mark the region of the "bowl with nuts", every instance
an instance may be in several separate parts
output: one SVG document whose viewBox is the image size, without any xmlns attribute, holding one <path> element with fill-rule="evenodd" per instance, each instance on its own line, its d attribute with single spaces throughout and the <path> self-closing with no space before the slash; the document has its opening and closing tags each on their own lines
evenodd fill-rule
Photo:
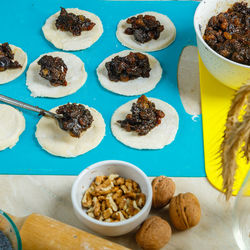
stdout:
<svg viewBox="0 0 250 250">
<path fill-rule="evenodd" d="M 79 220 L 92 230 L 106 236 L 117 236 L 125 234 L 132 231 L 146 219 L 150 211 L 152 202 L 152 190 L 150 182 L 144 172 L 134 165 L 127 162 L 115 160 L 109 160 L 96 163 L 90 166 L 81 172 L 73 184 L 71 195 L 74 211 Z"/>
</svg>

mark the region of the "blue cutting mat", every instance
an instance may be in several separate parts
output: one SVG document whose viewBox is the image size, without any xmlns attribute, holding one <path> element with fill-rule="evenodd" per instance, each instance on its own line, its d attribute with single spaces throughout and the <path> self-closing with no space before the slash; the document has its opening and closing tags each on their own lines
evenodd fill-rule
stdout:
<svg viewBox="0 0 250 250">
<path fill-rule="evenodd" d="M 35 137 L 35 126 L 39 119 L 36 114 L 28 111 L 22 110 L 26 120 L 26 129 L 15 147 L 0 152 L 0 174 L 49 174 L 76 175 L 89 165 L 101 160 L 116 159 L 128 161 L 138 166 L 149 176 L 164 175 L 172 176 L 199 177 L 205 176 L 203 150 L 201 115 L 194 122 L 191 116 L 186 113 L 181 102 L 177 86 L 177 67 L 180 54 L 184 46 L 196 44 L 193 26 L 193 16 L 197 6 L 197 2 L 119 2 L 95 0 L 90 1 L 78 0 L 64 0 L 56 1 L 40 0 L 18 1 L 2 1 L 1 6 L 1 19 L 5 25 L 1 25 L 0 42 L 8 42 L 22 48 L 28 55 L 28 65 L 41 54 L 58 50 L 44 38 L 41 28 L 48 17 L 58 11 L 60 6 L 67 8 L 77 7 L 97 14 L 103 22 L 104 32 L 101 38 L 91 47 L 83 51 L 73 52 L 84 61 L 88 75 L 87 81 L 83 87 L 74 94 L 63 98 L 55 99 L 30 97 L 30 93 L 25 84 L 25 73 L 14 81 L 4 85 L 0 85 L 0 93 L 47 109 L 70 102 L 79 102 L 95 108 L 102 113 L 106 123 L 106 135 L 100 145 L 91 151 L 79 157 L 67 159 L 53 156 L 41 149 Z M 168 15 L 175 25 L 177 30 L 177 36 L 175 41 L 172 45 L 165 49 L 151 54 L 159 60 L 163 69 L 163 76 L 156 88 L 147 94 L 147 96 L 161 99 L 169 103 L 177 110 L 180 119 L 178 132 L 175 141 L 161 150 L 137 150 L 126 147 L 113 137 L 110 128 L 110 120 L 115 109 L 126 102 L 137 97 L 126 97 L 114 94 L 102 88 L 97 79 L 95 71 L 100 62 L 109 55 L 125 49 L 116 38 L 115 33 L 119 20 L 144 11 L 154 11 Z"/>
</svg>

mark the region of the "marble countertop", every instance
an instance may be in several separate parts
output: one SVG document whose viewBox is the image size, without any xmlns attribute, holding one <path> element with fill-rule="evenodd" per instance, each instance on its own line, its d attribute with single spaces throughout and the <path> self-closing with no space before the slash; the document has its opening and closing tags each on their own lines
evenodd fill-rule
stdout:
<svg viewBox="0 0 250 250">
<path fill-rule="evenodd" d="M 0 178 L 0 208 L 9 213 L 18 216 L 25 216 L 34 212 L 45 215 L 90 232 L 93 233 L 78 221 L 73 211 L 71 200 L 71 186 L 76 176 L 26 176 L 3 175 Z M 178 232 L 174 231 L 171 240 L 163 249 L 174 250 L 195 250 L 199 249 L 206 250 L 234 250 L 238 249 L 232 231 L 233 226 L 232 221 L 232 210 L 235 200 L 234 196 L 229 202 L 225 202 L 224 195 L 212 187 L 208 182 L 206 178 L 173 178 L 176 184 L 176 194 L 183 192 L 191 192 L 195 194 L 200 201 L 202 212 L 201 220 L 198 226 L 183 232 Z M 105 237 L 108 239 L 123 245 L 132 249 L 139 249 L 136 244 L 135 239 L 135 232 L 119 237 Z M 168 220 L 166 209 L 151 211 L 151 214 L 156 214 Z"/>
</svg>

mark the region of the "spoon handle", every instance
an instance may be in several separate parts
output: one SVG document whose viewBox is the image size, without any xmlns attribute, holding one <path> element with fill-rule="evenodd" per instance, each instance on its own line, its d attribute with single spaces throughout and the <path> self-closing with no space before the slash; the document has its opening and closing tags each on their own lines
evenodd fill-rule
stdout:
<svg viewBox="0 0 250 250">
<path fill-rule="evenodd" d="M 53 113 L 40 108 L 37 106 L 33 106 L 20 101 L 14 99 L 0 94 L 0 101 L 19 107 L 29 110 L 34 111 L 42 115 L 45 115 L 50 117 L 57 118 L 57 115 Z"/>
</svg>

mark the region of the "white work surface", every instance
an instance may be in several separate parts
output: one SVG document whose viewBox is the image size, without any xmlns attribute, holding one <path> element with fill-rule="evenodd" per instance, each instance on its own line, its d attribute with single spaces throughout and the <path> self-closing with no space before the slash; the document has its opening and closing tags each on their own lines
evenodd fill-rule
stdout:
<svg viewBox="0 0 250 250">
<path fill-rule="evenodd" d="M 73 211 L 71 200 L 71 190 L 72 184 L 76 177 L 72 176 L 24 176 L 2 175 L 0 178 L 0 209 L 17 216 L 25 216 L 35 212 L 45 215 L 93 233 L 78 221 Z M 177 232 L 173 230 L 173 234 L 171 240 L 163 249 L 172 250 L 238 250 L 232 231 L 232 210 L 235 199 L 234 196 L 229 203 L 225 201 L 224 196 L 210 185 L 206 178 L 173 178 L 176 184 L 176 190 L 175 194 L 182 192 L 191 192 L 195 194 L 200 201 L 202 212 L 201 220 L 198 226 L 183 232 Z M 119 237 L 107 237 L 107 239 L 116 242 L 132 249 L 139 249 L 136 244 L 135 239 L 135 232 Z M 152 211 L 151 214 L 156 214 L 168 220 L 168 214 L 166 209 Z"/>
</svg>

